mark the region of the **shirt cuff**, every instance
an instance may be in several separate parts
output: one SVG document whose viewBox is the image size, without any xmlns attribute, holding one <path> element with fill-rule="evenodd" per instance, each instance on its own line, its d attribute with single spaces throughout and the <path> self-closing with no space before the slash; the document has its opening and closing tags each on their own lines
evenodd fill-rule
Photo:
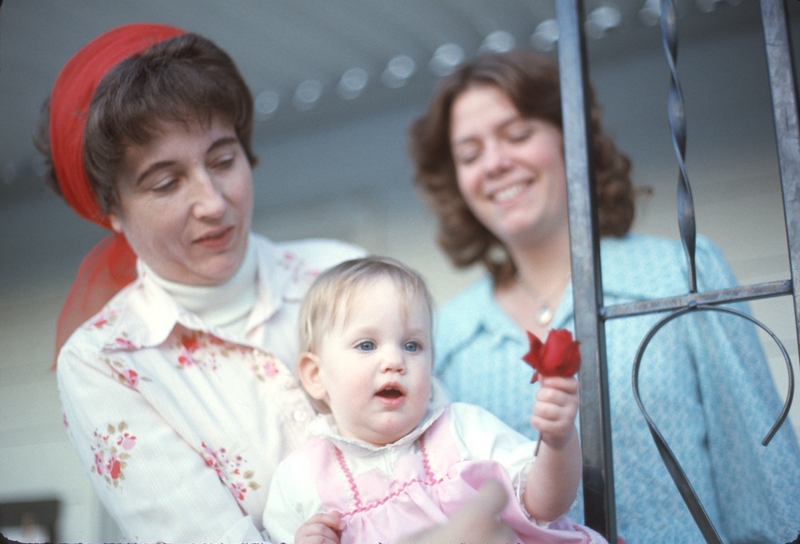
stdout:
<svg viewBox="0 0 800 544">
<path fill-rule="evenodd" d="M 264 538 L 255 526 L 249 515 L 240 519 L 225 532 L 217 541 L 228 544 L 233 544 L 249 542 L 265 542 Z"/>
</svg>

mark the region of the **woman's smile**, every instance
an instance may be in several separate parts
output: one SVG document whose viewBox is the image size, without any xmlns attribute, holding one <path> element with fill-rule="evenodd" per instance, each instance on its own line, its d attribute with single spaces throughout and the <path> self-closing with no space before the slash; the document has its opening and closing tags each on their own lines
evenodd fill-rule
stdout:
<svg viewBox="0 0 800 544">
<path fill-rule="evenodd" d="M 504 204 L 511 201 L 516 197 L 533 185 L 533 180 L 518 182 L 487 192 L 487 197 L 494 202 L 498 204 Z"/>
<path fill-rule="evenodd" d="M 516 247 L 558 232 L 563 236 L 568 232 L 566 181 L 561 130 L 551 123 L 538 119 L 522 117 L 512 102 L 499 88 L 489 85 L 470 87 L 456 98 L 451 109 L 450 132 L 452 154 L 454 158 L 459 189 L 465 201 L 477 219 L 509 247 Z"/>
</svg>

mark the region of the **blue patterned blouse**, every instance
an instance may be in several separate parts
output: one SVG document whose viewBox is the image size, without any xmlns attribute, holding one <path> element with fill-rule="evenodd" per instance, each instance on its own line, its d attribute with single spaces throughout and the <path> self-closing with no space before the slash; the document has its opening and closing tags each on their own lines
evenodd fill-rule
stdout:
<svg viewBox="0 0 800 544">
<path fill-rule="evenodd" d="M 759 444 L 780 412 L 783 393 L 777 394 L 753 325 L 745 319 L 719 312 L 697 312 L 671 321 L 651 340 L 640 367 L 640 394 L 645 407 L 674 452 L 724 541 L 782 543 L 792 541 L 800 530 L 800 447 L 788 420 L 766 448 Z M 704 541 L 664 466 L 632 394 L 631 377 L 635 353 L 646 332 L 665 314 L 613 319 L 606 324 L 618 533 L 630 544 L 687 543 Z M 536 386 L 530 384 L 531 370 L 520 358 L 528 350 L 527 338 L 494 299 L 491 279 L 485 276 L 444 304 L 436 315 L 436 372 L 453 401 L 474 403 L 490 410 L 516 430 L 534 439 L 537 435 L 528 422 Z M 637 234 L 618 239 L 608 238 L 600 242 L 605 305 L 686 294 L 688 290 L 685 256 L 680 242 Z M 736 285 L 736 279 L 718 248 L 701 236 L 697 242 L 698 291 L 708 291 Z M 552 327 L 574 330 L 573 297 L 569 288 L 553 319 Z M 583 519 L 581 497 L 569 515 L 579 521 Z"/>
</svg>

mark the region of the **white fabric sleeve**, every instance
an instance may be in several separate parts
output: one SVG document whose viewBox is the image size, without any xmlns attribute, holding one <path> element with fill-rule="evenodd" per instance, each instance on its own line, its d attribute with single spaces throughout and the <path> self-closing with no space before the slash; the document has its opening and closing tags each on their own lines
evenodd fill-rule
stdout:
<svg viewBox="0 0 800 544">
<path fill-rule="evenodd" d="M 452 404 L 450 421 L 458 450 L 463 459 L 476 460 L 492 460 L 501 464 L 508 472 L 518 500 L 522 506 L 523 511 L 527 512 L 523 501 L 523 497 L 527 476 L 534 461 L 535 442 L 513 430 L 494 415 L 479 406 L 458 402 Z"/>
<path fill-rule="evenodd" d="M 292 543 L 298 528 L 315 514 L 324 511 L 323 505 L 311 476 L 308 457 L 303 450 L 299 450 L 279 464 L 273 476 L 263 517 L 263 525 L 270 541 L 276 543 Z"/>
<path fill-rule="evenodd" d="M 102 502 L 128 539 L 135 541 L 195 542 L 199 541 L 236 542 L 261 540 L 261 534 L 251 519 L 244 514 L 228 489 L 222 484 L 215 471 L 207 466 L 201 454 L 192 448 L 160 417 L 139 392 L 123 384 L 100 358 L 88 359 L 85 354 L 97 353 L 91 346 L 73 338 L 62 350 L 57 367 L 57 376 L 68 433 L 81 463 Z"/>
</svg>

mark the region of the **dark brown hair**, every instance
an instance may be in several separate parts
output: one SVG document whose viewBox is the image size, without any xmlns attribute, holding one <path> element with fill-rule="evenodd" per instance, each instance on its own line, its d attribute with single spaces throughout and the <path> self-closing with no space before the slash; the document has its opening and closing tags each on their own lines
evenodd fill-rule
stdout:
<svg viewBox="0 0 800 544">
<path fill-rule="evenodd" d="M 103 213 L 107 214 L 119 204 L 116 180 L 127 148 L 133 145 L 146 145 L 158 135 L 164 122 L 193 123 L 210 123 L 212 116 L 220 115 L 231 122 L 251 166 L 258 161 L 251 148 L 253 121 L 253 100 L 249 89 L 230 56 L 209 40 L 194 34 L 186 34 L 166 40 L 120 62 L 103 77 L 92 98 L 84 134 L 84 161 L 93 192 Z M 37 148 L 44 156 L 47 164 L 46 182 L 57 194 L 61 195 L 52 162 L 49 129 L 49 100 L 44 103 L 34 140 Z"/>
<path fill-rule="evenodd" d="M 484 54 L 463 65 L 439 84 L 426 113 L 411 125 L 409 131 L 409 147 L 414 166 L 415 184 L 439 218 L 438 242 L 456 267 L 465 267 L 481 261 L 498 285 L 512 277 L 517 270 L 503 243 L 472 214 L 459 191 L 450 141 L 451 108 L 455 100 L 469 88 L 482 85 L 495 86 L 505 93 L 523 117 L 540 119 L 562 128 L 560 84 L 557 64 L 548 58 L 523 49 L 504 53 Z M 630 229 L 634 215 L 634 191 L 630 178 L 630 161 L 601 129 L 599 108 L 591 95 L 592 139 L 597 191 L 600 236 L 623 236 Z"/>
</svg>

